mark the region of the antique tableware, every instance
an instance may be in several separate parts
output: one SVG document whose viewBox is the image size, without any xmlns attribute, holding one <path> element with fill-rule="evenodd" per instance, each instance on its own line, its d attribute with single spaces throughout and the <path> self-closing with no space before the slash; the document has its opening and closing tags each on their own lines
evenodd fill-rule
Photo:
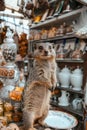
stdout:
<svg viewBox="0 0 87 130">
<path fill-rule="evenodd" d="M 76 118 L 70 114 L 60 111 L 49 110 L 49 112 L 47 118 L 45 119 L 45 123 L 47 123 L 47 125 L 53 128 L 59 129 L 63 129 L 66 130 L 64 129 L 70 130 L 75 127 L 77 126 L 78 122 Z"/>
<path fill-rule="evenodd" d="M 59 102 L 58 104 L 62 106 L 68 106 L 69 104 L 69 98 L 70 94 L 66 91 L 62 90 L 61 93 L 61 97 L 58 98 Z"/>
<path fill-rule="evenodd" d="M 69 69 L 67 69 L 69 68 L 65 66 L 61 71 L 62 72 L 59 72 L 58 76 L 59 74 L 59 81 L 61 85 L 61 87 L 68 88 L 69 88 L 70 82 L 70 76 L 71 74 Z"/>
<path fill-rule="evenodd" d="M 83 74 L 80 68 L 78 67 L 72 72 L 71 77 L 71 85 L 72 85 L 74 90 L 80 91 L 82 86 L 83 76 Z"/>
</svg>

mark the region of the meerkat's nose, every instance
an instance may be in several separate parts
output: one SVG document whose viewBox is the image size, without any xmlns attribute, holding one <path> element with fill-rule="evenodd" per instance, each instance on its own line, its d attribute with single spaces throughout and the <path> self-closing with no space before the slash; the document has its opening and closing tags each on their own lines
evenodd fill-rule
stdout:
<svg viewBox="0 0 87 130">
<path fill-rule="evenodd" d="M 44 51 L 46 57 L 48 55 L 48 51 Z"/>
</svg>

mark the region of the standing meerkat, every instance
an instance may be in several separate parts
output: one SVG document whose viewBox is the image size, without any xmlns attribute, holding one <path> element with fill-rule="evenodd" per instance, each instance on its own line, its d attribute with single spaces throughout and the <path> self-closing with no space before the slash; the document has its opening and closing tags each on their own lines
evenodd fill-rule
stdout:
<svg viewBox="0 0 87 130">
<path fill-rule="evenodd" d="M 26 88 L 24 92 L 24 96 L 23 98 L 24 102 L 23 115 L 24 125 L 26 130 L 35 130 L 34 125 L 35 121 L 38 121 L 39 124 L 44 125 L 44 121 L 48 114 L 49 106 L 51 105 L 49 105 L 51 94 L 51 90 L 56 87 L 57 80 L 56 75 L 56 69 L 57 67 L 55 59 L 56 58 L 56 54 L 52 44 L 50 43 L 38 43 L 34 51 L 34 64 L 32 68 L 29 72 L 28 86 Z"/>
</svg>

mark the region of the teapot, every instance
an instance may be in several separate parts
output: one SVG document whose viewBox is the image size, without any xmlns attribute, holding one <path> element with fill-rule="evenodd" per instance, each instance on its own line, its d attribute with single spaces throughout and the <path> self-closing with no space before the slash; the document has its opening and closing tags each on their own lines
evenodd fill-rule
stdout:
<svg viewBox="0 0 87 130">
<path fill-rule="evenodd" d="M 67 92 L 63 90 L 61 92 L 61 97 L 58 98 L 59 104 L 59 105 L 64 106 L 68 106 L 69 104 L 69 98 L 70 94 Z"/>
<path fill-rule="evenodd" d="M 70 82 L 70 75 L 71 75 L 70 71 L 67 67 L 66 65 L 61 71 L 61 73 L 60 71 L 58 75 L 59 79 L 60 84 L 61 82 L 61 87 L 68 88 L 69 88 Z"/>
<path fill-rule="evenodd" d="M 77 109 L 80 110 L 82 109 L 83 100 L 80 98 L 76 98 L 72 101 L 72 105 L 75 110 Z"/>
<path fill-rule="evenodd" d="M 83 76 L 83 74 L 80 68 L 78 67 L 72 72 L 71 76 L 70 81 L 71 79 L 71 85 L 72 85 L 74 90 L 80 91 L 82 86 Z"/>
</svg>

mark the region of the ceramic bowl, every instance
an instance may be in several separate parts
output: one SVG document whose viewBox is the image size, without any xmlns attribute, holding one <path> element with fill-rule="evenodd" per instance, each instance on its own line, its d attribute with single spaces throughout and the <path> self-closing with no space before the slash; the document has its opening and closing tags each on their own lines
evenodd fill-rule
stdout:
<svg viewBox="0 0 87 130">
<path fill-rule="evenodd" d="M 63 130 L 67 129 L 71 129 L 77 126 L 78 122 L 76 118 L 70 114 L 69 114 L 65 112 L 59 111 L 49 110 L 49 112 L 47 118 L 45 119 L 45 123 L 52 128 L 61 129 L 65 129 Z"/>
</svg>

